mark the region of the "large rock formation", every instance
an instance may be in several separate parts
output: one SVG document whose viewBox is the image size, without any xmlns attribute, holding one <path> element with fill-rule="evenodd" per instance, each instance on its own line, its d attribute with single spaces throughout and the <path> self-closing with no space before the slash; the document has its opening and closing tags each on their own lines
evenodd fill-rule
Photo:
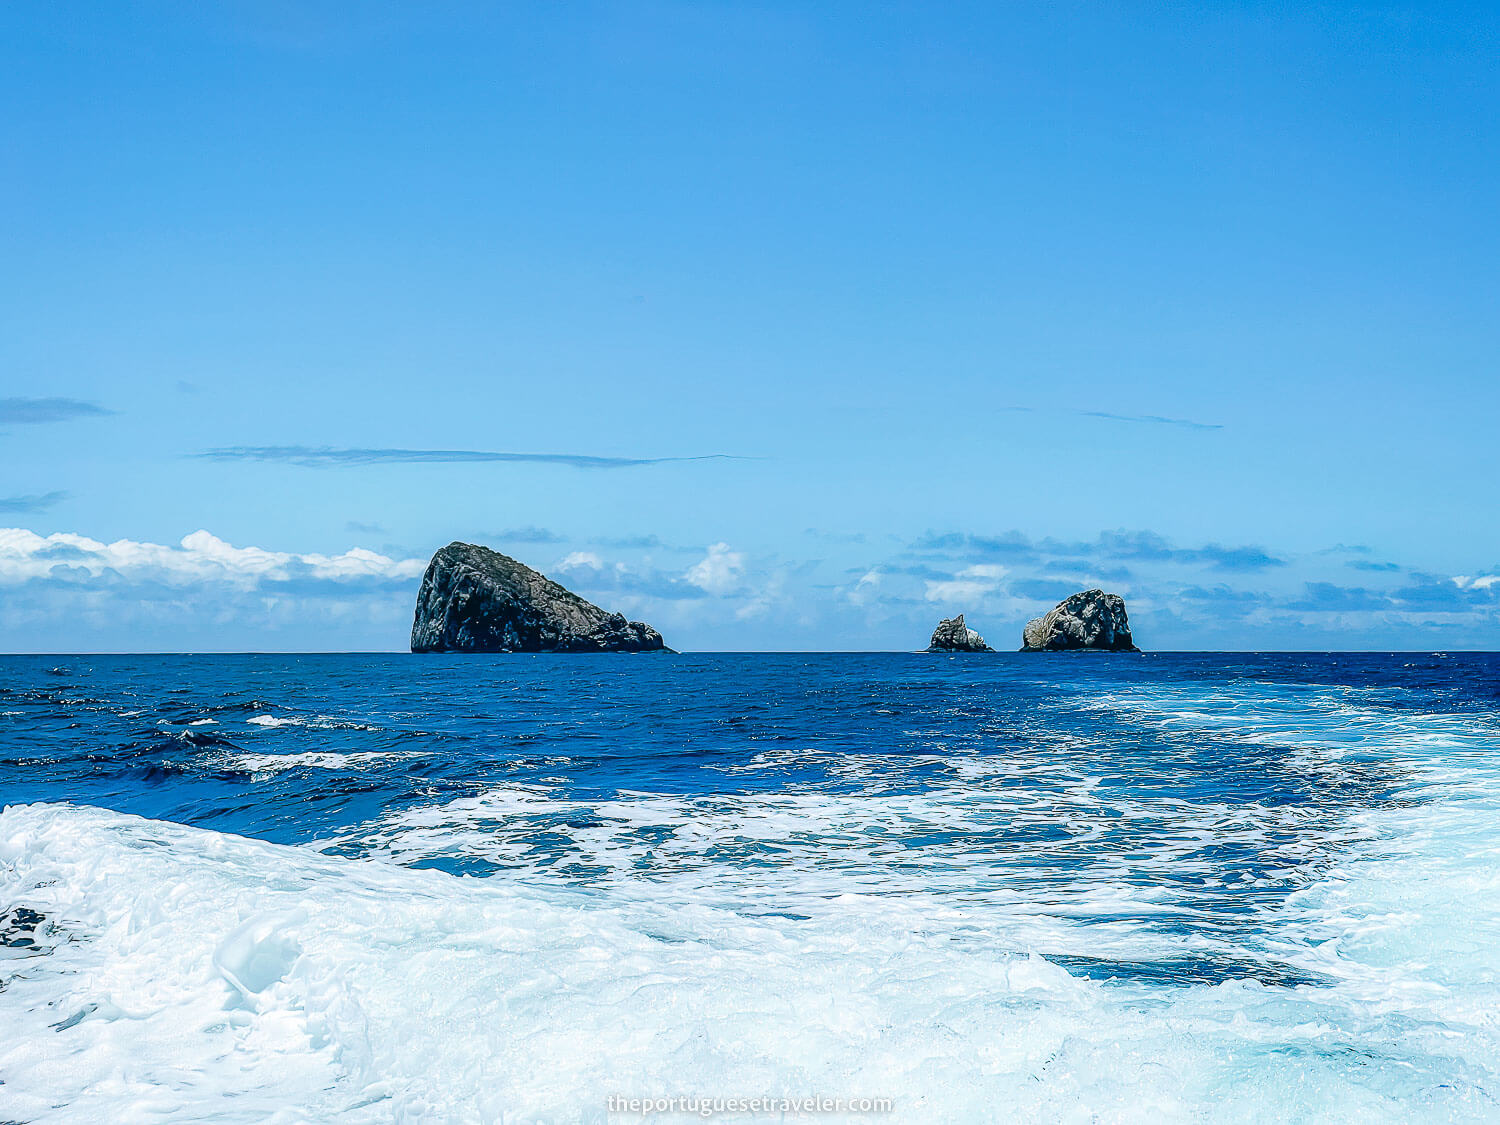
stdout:
<svg viewBox="0 0 1500 1125">
<path fill-rule="evenodd" d="M 941 621 L 934 631 L 927 652 L 991 652 L 996 651 L 986 644 L 979 634 L 965 625 L 964 615 L 961 614 L 954 618 Z"/>
<path fill-rule="evenodd" d="M 622 614 L 610 614 L 507 555 L 473 544 L 454 542 L 439 550 L 428 565 L 418 596 L 411 639 L 412 652 L 552 652 L 581 653 L 669 651 L 656 631 L 644 623 L 627 621 Z"/>
<path fill-rule="evenodd" d="M 1118 595 L 1091 589 L 1070 596 L 1042 617 L 1034 619 L 1025 626 L 1021 651 L 1051 651 L 1080 649 L 1139 652 L 1133 641 L 1125 605 Z"/>
</svg>

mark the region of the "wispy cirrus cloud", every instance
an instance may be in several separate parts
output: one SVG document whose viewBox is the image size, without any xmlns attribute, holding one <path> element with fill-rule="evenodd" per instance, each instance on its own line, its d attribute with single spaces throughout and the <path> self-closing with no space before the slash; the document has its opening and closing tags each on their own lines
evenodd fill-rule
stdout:
<svg viewBox="0 0 1500 1125">
<path fill-rule="evenodd" d="M 290 464 L 305 467 L 334 467 L 382 464 L 445 463 L 527 463 L 554 464 L 586 469 L 618 469 L 669 463 L 750 459 L 730 454 L 653 457 L 626 457 L 577 454 L 512 452 L 508 451 L 317 447 L 300 445 L 278 446 L 233 446 L 212 448 L 193 455 L 199 458 L 218 461 L 246 461 Z"/>
<path fill-rule="evenodd" d="M 1207 431 L 1221 430 L 1225 427 L 1221 424 L 1150 414 L 1126 414 L 1093 410 L 1037 408 L 1024 406 L 1007 406 L 1000 409 L 1006 412 L 1019 413 L 1063 413 L 1075 416 L 1129 423 L 1172 426 L 1194 430 Z"/>
<path fill-rule="evenodd" d="M 60 422 L 85 417 L 110 415 L 116 413 L 95 403 L 64 397 L 9 397 L 0 399 L 0 424 L 40 424 Z"/>
<path fill-rule="evenodd" d="M 69 493 L 62 491 L 54 491 L 43 494 L 27 495 L 5 498 L 0 498 L 0 513 L 10 514 L 23 513 L 34 513 L 44 511 L 69 498 Z"/>
<path fill-rule="evenodd" d="M 1079 416 L 1131 423 L 1165 425 L 1198 430 L 1219 430 L 1223 428 L 1222 424 L 1200 422 L 1192 420 L 1153 415 L 1129 415 L 1098 411 L 1075 411 Z"/>
</svg>

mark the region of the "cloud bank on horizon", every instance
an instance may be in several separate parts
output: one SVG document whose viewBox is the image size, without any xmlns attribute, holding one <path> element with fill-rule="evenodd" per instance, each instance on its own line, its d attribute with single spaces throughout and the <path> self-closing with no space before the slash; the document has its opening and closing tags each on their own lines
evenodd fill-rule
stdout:
<svg viewBox="0 0 1500 1125">
<path fill-rule="evenodd" d="M 12 585 L 38 579 L 86 583 L 97 581 L 152 582 L 181 585 L 220 583 L 248 588 L 279 582 L 310 579 L 336 583 L 377 578 L 403 579 L 421 575 L 426 559 L 395 560 L 357 546 L 335 556 L 234 546 L 202 529 L 185 536 L 176 547 L 124 539 L 107 543 L 77 534 L 57 533 L 43 536 L 24 529 L 0 529 L 0 583 Z"/>
<path fill-rule="evenodd" d="M 1261 635 L 1265 648 L 1354 648 L 1369 635 L 1449 639 L 1442 647 L 1482 647 L 1500 637 L 1500 572 L 1445 576 L 1409 570 L 1364 571 L 1354 550 L 1321 551 L 1316 559 L 1286 559 L 1254 546 L 1179 547 L 1150 532 L 1108 531 L 1087 542 L 1036 540 L 1017 534 L 929 533 L 878 555 L 860 543 L 847 561 L 797 559 L 714 543 L 698 548 L 670 548 L 660 542 L 611 548 L 531 526 L 492 542 L 585 596 L 658 626 L 681 648 L 918 648 L 938 618 L 962 611 L 1000 637 L 1076 590 L 1100 585 L 1126 596 L 1138 632 L 1159 647 L 1223 647 L 1229 635 Z M 357 546 L 336 554 L 302 553 L 234 545 L 203 529 L 172 545 L 0 528 L 0 626 L 10 637 L 70 637 L 63 646 L 34 642 L 21 650 L 63 651 L 202 647 L 204 636 L 220 636 L 225 649 L 402 649 L 425 556 L 387 554 Z M 147 638 L 139 647 L 120 643 L 134 634 Z M 1360 574 L 1358 582 L 1339 581 L 1342 570 Z"/>
</svg>

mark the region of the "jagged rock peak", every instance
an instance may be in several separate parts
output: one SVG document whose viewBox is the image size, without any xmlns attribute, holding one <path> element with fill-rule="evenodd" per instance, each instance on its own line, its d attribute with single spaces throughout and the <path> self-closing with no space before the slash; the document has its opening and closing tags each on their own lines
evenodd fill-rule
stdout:
<svg viewBox="0 0 1500 1125">
<path fill-rule="evenodd" d="M 436 552 L 427 568 L 418 595 L 411 638 L 412 652 L 550 652 L 583 653 L 668 651 L 659 633 L 644 623 L 627 621 L 622 614 L 607 612 L 509 556 L 472 543 L 454 542 Z"/>
<path fill-rule="evenodd" d="M 1042 617 L 1034 619 L 1024 627 L 1022 651 L 1055 651 L 1081 649 L 1112 651 L 1139 652 L 1133 641 L 1125 604 L 1120 596 L 1096 588 L 1071 595 Z"/>
<path fill-rule="evenodd" d="M 928 651 L 941 652 L 995 652 L 979 634 L 965 625 L 964 615 L 960 613 L 957 617 L 941 621 L 932 634 Z"/>
</svg>

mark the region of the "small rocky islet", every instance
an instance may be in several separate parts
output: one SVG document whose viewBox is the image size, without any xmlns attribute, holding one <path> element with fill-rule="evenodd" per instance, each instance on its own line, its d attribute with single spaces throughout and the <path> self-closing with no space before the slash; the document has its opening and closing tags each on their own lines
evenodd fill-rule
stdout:
<svg viewBox="0 0 1500 1125">
<path fill-rule="evenodd" d="M 1141 652 L 1134 643 L 1124 600 L 1118 595 L 1095 588 L 1071 595 L 1043 616 L 1031 620 L 1023 630 L 1021 652 L 1084 651 L 1115 652 Z M 994 652 L 977 632 L 965 625 L 964 614 L 942 620 L 934 631 L 927 652 Z"/>
<path fill-rule="evenodd" d="M 1134 643 L 1124 600 L 1118 595 L 1095 588 L 1071 595 L 1046 614 L 1029 622 L 1024 629 L 1022 651 L 1030 652 L 1080 650 L 1119 652 L 1141 652 Z"/>
<path fill-rule="evenodd" d="M 932 652 L 995 652 L 993 648 L 986 643 L 979 633 L 966 626 L 964 614 L 960 614 L 956 617 L 942 620 L 933 632 L 927 651 Z"/>
</svg>

